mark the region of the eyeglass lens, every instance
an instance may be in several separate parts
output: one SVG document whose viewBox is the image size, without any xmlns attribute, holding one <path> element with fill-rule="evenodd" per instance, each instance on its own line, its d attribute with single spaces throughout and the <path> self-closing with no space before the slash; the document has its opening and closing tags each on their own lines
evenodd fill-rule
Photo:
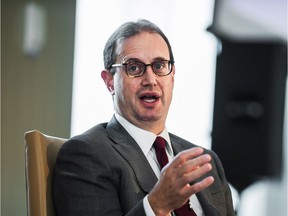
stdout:
<svg viewBox="0 0 288 216">
<path fill-rule="evenodd" d="M 140 76 L 144 74 L 147 66 L 151 66 L 153 71 L 156 75 L 163 76 L 168 75 L 171 71 L 171 62 L 166 60 L 160 60 L 162 61 L 157 61 L 150 64 L 145 64 L 142 62 L 138 61 L 134 61 L 128 62 L 124 64 L 126 67 L 126 71 L 128 75 L 133 77 L 138 76 Z"/>
</svg>

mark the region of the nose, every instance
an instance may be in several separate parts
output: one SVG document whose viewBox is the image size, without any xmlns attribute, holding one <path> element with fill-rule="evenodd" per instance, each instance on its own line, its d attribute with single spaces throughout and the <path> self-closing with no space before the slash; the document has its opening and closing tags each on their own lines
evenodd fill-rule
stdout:
<svg viewBox="0 0 288 216">
<path fill-rule="evenodd" d="M 153 86 L 157 85 L 157 76 L 153 71 L 151 66 L 147 66 L 146 69 L 145 73 L 141 76 L 143 77 L 142 82 L 143 85 L 149 85 Z"/>
</svg>

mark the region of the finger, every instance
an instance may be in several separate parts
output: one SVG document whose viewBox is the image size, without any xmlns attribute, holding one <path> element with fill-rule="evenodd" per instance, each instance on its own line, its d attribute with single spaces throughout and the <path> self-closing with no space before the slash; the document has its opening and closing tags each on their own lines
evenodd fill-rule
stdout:
<svg viewBox="0 0 288 216">
<path fill-rule="evenodd" d="M 180 166 L 187 161 L 202 154 L 204 150 L 202 150 L 204 149 L 199 147 L 196 147 L 186 150 L 183 151 L 176 155 L 176 156 L 171 163 L 171 166 L 177 167 Z"/>
<path fill-rule="evenodd" d="M 209 163 L 207 163 L 201 166 L 197 169 L 192 172 L 187 173 L 186 175 L 185 173 L 186 182 L 187 180 L 190 185 L 192 182 L 196 182 L 198 179 L 202 177 L 210 171 L 212 170 L 212 165 Z"/>
<path fill-rule="evenodd" d="M 210 163 L 206 163 L 200 166 L 196 169 L 192 171 L 184 173 L 183 176 L 178 178 L 178 184 L 184 186 L 188 184 L 194 184 L 194 182 L 195 182 L 204 175 L 208 173 L 208 172 L 212 170 L 212 165 Z"/>
<path fill-rule="evenodd" d="M 197 169 L 201 166 L 205 164 L 210 162 L 211 160 L 211 156 L 208 154 L 204 154 L 192 159 L 188 160 L 182 164 L 179 168 L 179 169 L 183 170 L 179 172 L 186 173 L 191 172 Z"/>
<path fill-rule="evenodd" d="M 214 180 L 215 179 L 211 176 L 209 176 L 207 177 L 202 180 L 191 185 L 188 184 L 186 187 L 186 195 L 191 196 L 191 195 L 199 192 L 207 188 L 211 185 L 213 184 Z"/>
<path fill-rule="evenodd" d="M 182 197 L 184 199 L 191 197 L 191 195 L 195 194 L 207 188 L 213 184 L 214 180 L 215 179 L 211 176 L 208 176 L 200 181 L 193 184 L 192 185 L 188 184 L 187 184 L 179 191 L 178 196 L 178 197 Z"/>
<path fill-rule="evenodd" d="M 200 181 L 190 185 L 191 184 L 186 184 L 179 193 L 179 196 L 183 197 L 187 197 L 188 198 L 192 195 L 197 193 L 207 188 L 213 184 L 214 180 L 215 179 L 211 176 L 208 176 Z"/>
</svg>

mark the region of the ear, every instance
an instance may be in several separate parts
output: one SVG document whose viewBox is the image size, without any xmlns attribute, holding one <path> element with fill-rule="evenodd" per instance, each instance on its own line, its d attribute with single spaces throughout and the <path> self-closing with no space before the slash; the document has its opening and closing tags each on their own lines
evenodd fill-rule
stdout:
<svg viewBox="0 0 288 216">
<path fill-rule="evenodd" d="M 173 65 L 173 69 L 171 73 L 172 79 L 174 84 L 175 71 L 176 73 L 175 65 Z"/>
<path fill-rule="evenodd" d="M 108 70 L 104 70 L 101 72 L 101 76 L 107 88 L 111 94 L 112 95 L 114 95 L 115 91 L 114 93 L 114 77 Z"/>
<path fill-rule="evenodd" d="M 172 72 L 173 78 L 175 75 L 176 69 L 174 64 L 173 66 L 173 71 Z"/>
</svg>

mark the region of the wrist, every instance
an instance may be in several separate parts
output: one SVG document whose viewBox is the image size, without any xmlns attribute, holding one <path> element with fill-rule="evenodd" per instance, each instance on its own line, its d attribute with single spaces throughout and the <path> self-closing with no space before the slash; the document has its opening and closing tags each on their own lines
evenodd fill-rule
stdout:
<svg viewBox="0 0 288 216">
<path fill-rule="evenodd" d="M 171 211 L 169 210 L 165 210 L 165 208 L 160 204 L 158 200 L 153 198 L 153 196 L 150 196 L 150 193 L 147 198 L 147 199 L 152 210 L 156 216 L 171 216 L 172 214 L 171 215 L 172 209 Z"/>
</svg>

